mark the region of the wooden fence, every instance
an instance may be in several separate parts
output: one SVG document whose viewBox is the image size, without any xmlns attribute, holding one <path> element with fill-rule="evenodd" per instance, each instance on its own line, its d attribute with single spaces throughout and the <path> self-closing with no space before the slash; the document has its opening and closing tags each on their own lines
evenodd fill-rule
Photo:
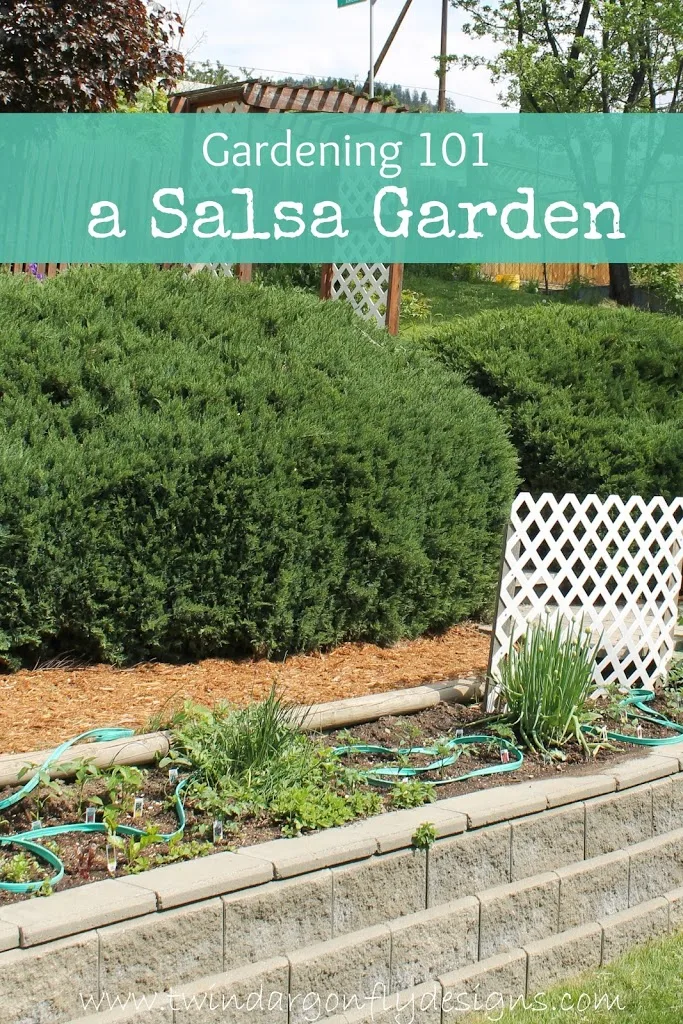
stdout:
<svg viewBox="0 0 683 1024">
<path fill-rule="evenodd" d="M 575 263 L 562 264 L 556 263 L 500 263 L 496 264 L 482 264 L 481 271 L 483 276 L 493 279 L 498 275 L 514 276 L 518 275 L 522 282 L 536 280 L 542 288 L 545 283 L 544 266 L 549 287 L 556 289 L 567 287 L 571 282 L 579 279 L 592 285 L 601 286 L 609 285 L 609 271 L 608 264 Z"/>
</svg>

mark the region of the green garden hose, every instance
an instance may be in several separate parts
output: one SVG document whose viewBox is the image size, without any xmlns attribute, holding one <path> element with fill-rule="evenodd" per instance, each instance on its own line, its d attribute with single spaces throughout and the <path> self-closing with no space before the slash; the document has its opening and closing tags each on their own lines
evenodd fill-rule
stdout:
<svg viewBox="0 0 683 1024">
<path fill-rule="evenodd" d="M 27 851 L 54 869 L 54 873 L 48 880 L 23 883 L 13 883 L 0 880 L 0 890 L 21 894 L 26 894 L 41 890 L 47 882 L 51 887 L 56 886 L 64 876 L 64 866 L 59 857 L 50 850 L 41 845 L 36 841 L 67 833 L 108 833 L 107 826 L 102 823 L 79 822 L 56 826 L 44 827 L 9 836 L 0 836 L 0 846 L 17 846 Z M 135 735 L 132 729 L 94 729 L 81 734 L 58 746 L 43 763 L 30 781 L 15 793 L 0 802 L 0 812 L 6 810 L 20 802 L 40 784 L 40 776 L 66 751 L 81 740 L 105 741 L 127 738 Z M 179 782 L 174 791 L 174 801 L 178 824 L 176 832 L 158 835 L 159 842 L 168 842 L 183 835 L 186 822 L 182 793 L 189 780 L 185 778 Z M 120 825 L 115 828 L 115 835 L 139 838 L 145 835 L 145 831 L 132 826 Z"/>
<path fill-rule="evenodd" d="M 360 744 L 340 746 L 333 749 L 333 754 L 340 756 L 351 754 L 371 754 L 402 759 L 415 755 L 421 755 L 437 758 L 427 765 L 416 767 L 407 765 L 379 766 L 361 770 L 360 774 L 370 784 L 382 787 L 394 786 L 407 779 L 417 779 L 426 773 L 438 771 L 455 763 L 459 758 L 464 746 L 476 744 L 497 745 L 503 752 L 507 750 L 510 760 L 459 775 L 449 776 L 435 780 L 426 780 L 426 785 L 441 786 L 473 778 L 518 770 L 524 760 L 522 752 L 508 740 L 491 735 L 469 735 L 455 737 L 442 741 L 438 747 L 421 747 L 391 748 L 379 745 Z M 452 755 L 438 756 L 445 748 L 455 751 Z"/>
<path fill-rule="evenodd" d="M 595 726 L 582 726 L 582 732 L 594 735 L 601 735 L 606 738 L 626 743 L 648 746 L 670 745 L 683 742 L 683 725 L 672 722 L 659 712 L 647 705 L 654 700 L 655 695 L 653 691 L 647 689 L 633 688 L 619 703 L 619 707 L 627 709 L 632 707 L 638 709 L 637 711 L 626 710 L 627 717 L 633 720 L 652 724 L 671 731 L 676 734 L 665 738 L 641 737 L 607 730 L 606 733 Z"/>
</svg>

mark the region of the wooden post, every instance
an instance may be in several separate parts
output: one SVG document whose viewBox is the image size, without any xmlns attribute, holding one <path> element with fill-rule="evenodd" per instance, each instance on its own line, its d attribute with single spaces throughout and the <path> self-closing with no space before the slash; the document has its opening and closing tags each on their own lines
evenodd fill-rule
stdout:
<svg viewBox="0 0 683 1024">
<path fill-rule="evenodd" d="M 329 300 L 332 296 L 332 284 L 334 269 L 334 265 L 331 263 L 323 263 L 322 268 L 320 290 L 319 296 L 321 300 Z"/>
<path fill-rule="evenodd" d="M 237 266 L 237 278 L 242 283 L 250 283 L 252 280 L 253 264 L 249 263 L 239 263 Z"/>
<path fill-rule="evenodd" d="M 402 263 L 391 263 L 389 274 L 386 316 L 386 326 L 389 334 L 396 336 L 399 332 L 401 301 L 404 266 Z"/>
<path fill-rule="evenodd" d="M 439 65 L 439 81 L 438 108 L 439 112 L 446 112 L 446 63 L 448 36 L 448 14 L 449 0 L 443 0 L 442 7 L 441 39 Z"/>
<path fill-rule="evenodd" d="M 188 113 L 190 109 L 189 104 L 189 99 L 184 96 L 172 96 L 168 105 L 170 113 Z"/>
</svg>

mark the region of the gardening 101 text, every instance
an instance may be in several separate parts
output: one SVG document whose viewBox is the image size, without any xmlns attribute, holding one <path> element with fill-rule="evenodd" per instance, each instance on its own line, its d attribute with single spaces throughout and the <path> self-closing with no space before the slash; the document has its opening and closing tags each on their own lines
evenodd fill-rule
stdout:
<svg viewBox="0 0 683 1024">
<path fill-rule="evenodd" d="M 599 194 L 579 203 L 562 198 L 540 201 L 533 184 L 512 186 L 506 195 L 497 186 L 495 197 L 482 195 L 473 176 L 478 168 L 490 168 L 485 132 L 422 131 L 407 150 L 402 139 L 375 141 L 345 133 L 340 139 L 295 140 L 289 127 L 274 141 L 233 140 L 227 131 L 211 131 L 201 141 L 202 164 L 219 172 L 206 183 L 214 194 L 190 197 L 180 182 L 169 182 L 150 195 L 148 226 L 152 239 L 174 239 L 188 234 L 200 240 L 230 239 L 234 242 L 294 240 L 306 235 L 319 240 L 350 237 L 361 210 L 363 233 L 371 222 L 378 236 L 389 239 L 476 240 L 498 232 L 515 241 L 548 237 L 562 241 L 580 235 L 585 240 L 624 239 L 619 204 Z M 103 197 L 89 204 L 88 234 L 94 239 L 124 239 L 127 233 L 126 212 L 110 198 Z M 429 183 L 436 174 L 434 196 L 412 200 L 410 188 L 396 180 L 403 175 L 406 153 L 414 170 Z M 308 170 L 333 173 L 333 195 L 306 201 Z M 258 173 L 265 167 L 280 173 L 284 195 L 273 197 L 272 184 L 258 188 Z M 350 170 L 363 172 L 362 187 L 356 178 L 345 201 L 343 193 L 344 174 Z M 254 173 L 254 186 L 230 187 L 237 176 L 242 183 Z M 465 175 L 448 173 L 465 169 Z"/>
</svg>

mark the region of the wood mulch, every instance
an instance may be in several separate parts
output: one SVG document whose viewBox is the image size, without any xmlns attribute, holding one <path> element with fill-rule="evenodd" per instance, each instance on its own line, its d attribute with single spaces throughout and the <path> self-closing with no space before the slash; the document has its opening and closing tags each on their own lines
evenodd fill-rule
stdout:
<svg viewBox="0 0 683 1024">
<path fill-rule="evenodd" d="M 125 669 L 104 665 L 85 667 L 47 667 L 0 676 L 0 754 L 47 748 L 88 729 L 107 726 L 142 727 L 154 716 L 168 714 L 186 699 L 210 705 L 221 699 L 236 703 L 263 698 L 275 683 L 286 698 L 303 705 L 415 686 L 421 683 L 484 673 L 487 667 L 490 636 L 472 622 L 453 627 L 439 637 L 425 637 L 384 648 L 369 644 L 346 644 L 329 652 L 295 656 L 279 662 L 262 659 L 225 660 L 213 659 L 182 665 L 148 663 Z"/>
</svg>

